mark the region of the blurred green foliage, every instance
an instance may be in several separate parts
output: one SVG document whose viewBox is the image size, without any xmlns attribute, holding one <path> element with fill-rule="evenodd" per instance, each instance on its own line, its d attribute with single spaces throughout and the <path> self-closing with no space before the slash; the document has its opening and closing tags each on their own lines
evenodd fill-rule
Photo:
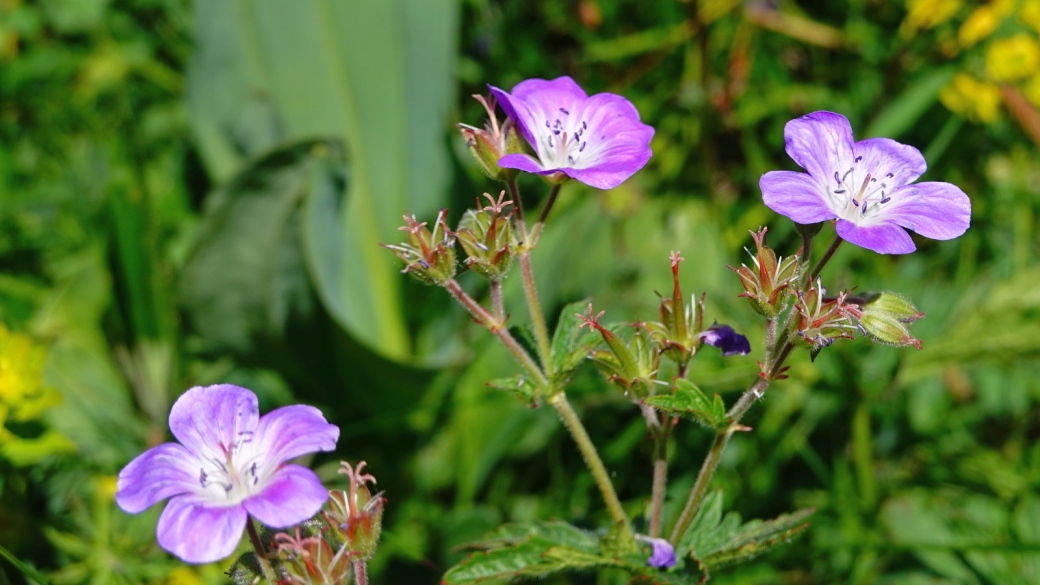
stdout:
<svg viewBox="0 0 1040 585">
<path fill-rule="evenodd" d="M 26 460 L 0 458 L 1 583 L 28 583 L 35 569 L 55 583 L 218 583 L 226 567 L 183 568 L 154 545 L 156 511 L 127 517 L 112 502 L 114 474 L 138 452 L 165 439 L 167 408 L 180 391 L 221 380 L 255 389 L 265 410 L 296 400 L 319 405 L 343 430 L 337 459 L 366 460 L 388 498 L 385 539 L 372 569 L 376 583 L 434 583 L 467 553 L 455 548 L 506 522 L 560 519 L 590 528 L 606 518 L 591 477 L 551 410 L 535 409 L 484 383 L 516 373 L 512 360 L 439 291 L 410 284 L 376 242 L 391 240 L 401 212 L 426 217 L 448 204 L 454 222 L 481 192 L 499 189 L 482 178 L 450 124 L 481 124 L 482 108 L 466 96 L 534 77 L 572 76 L 588 90 L 624 93 L 657 130 L 650 165 L 611 193 L 567 185 L 533 260 L 543 302 L 555 316 L 569 303 L 592 296 L 614 321 L 653 316 L 658 292 L 670 289 L 667 253 L 680 249 L 684 285 L 707 292 L 708 313 L 748 334 L 757 350 L 763 329 L 727 266 L 745 262 L 750 229 L 770 224 L 770 244 L 786 255 L 798 247 L 793 227 L 764 208 L 756 184 L 763 171 L 794 166 L 783 152 L 782 125 L 805 112 L 826 108 L 848 115 L 860 137 L 883 135 L 920 147 L 931 165 L 925 179 L 957 182 L 973 199 L 973 226 L 964 237 L 947 243 L 918 240 L 919 254 L 886 258 L 846 245 L 828 268 L 830 287 L 901 291 L 928 315 L 913 331 L 925 343 L 922 352 L 851 342 L 828 348 L 812 365 L 804 354 L 743 422 L 755 428 L 733 439 L 715 480 L 729 509 L 750 519 L 815 506 L 808 536 L 749 565 L 713 574 L 713 583 L 999 584 L 1040 582 L 1040 273 L 1038 124 L 1027 72 L 1009 86 L 985 78 L 988 53 L 999 39 L 1031 34 L 1028 0 L 983 3 L 1000 16 L 981 42 L 956 44 L 979 4 L 959 1 L 520 0 L 344 0 L 200 2 L 181 0 L 0 0 L 0 321 L 47 350 L 41 383 L 62 397 L 37 420 L 5 421 L 5 430 L 22 440 L 60 436 L 58 446 Z M 638 415 L 587 364 L 577 371 L 571 392 L 631 514 L 639 518 L 649 505 L 651 446 Z M 671 486 L 665 517 L 674 521 L 711 439 L 710 431 L 684 422 L 671 445 Z M 731 402 L 758 371 L 752 357 L 696 360 L 690 379 Z M 991 85 L 999 100 L 982 118 L 952 97 L 952 80 L 967 73 Z M 510 279 L 505 296 L 516 324 L 525 321 L 518 281 Z M 598 577 L 552 576 L 549 583 L 615 583 L 619 577 L 605 571 Z M 534 180 L 522 184 L 530 201 L 544 191 Z M 482 283 L 464 274 L 463 283 L 480 296 Z M 315 461 L 331 482 L 335 465 Z"/>
</svg>

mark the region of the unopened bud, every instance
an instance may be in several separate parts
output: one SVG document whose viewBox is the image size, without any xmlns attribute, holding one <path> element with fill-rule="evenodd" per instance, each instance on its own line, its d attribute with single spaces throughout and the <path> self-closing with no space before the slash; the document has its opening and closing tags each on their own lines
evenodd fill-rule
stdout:
<svg viewBox="0 0 1040 585">
<path fill-rule="evenodd" d="M 323 513 L 334 534 L 345 548 L 349 557 L 355 559 L 369 559 L 374 554 L 380 538 L 384 499 L 380 493 L 372 495 L 366 484 L 375 484 L 375 478 L 371 475 L 362 473 L 366 463 L 362 461 L 353 469 L 349 463 L 343 462 L 341 472 L 349 477 L 351 486 L 349 491 L 337 490 L 330 490 L 329 509 Z"/>
<path fill-rule="evenodd" d="M 505 213 L 505 208 L 511 205 L 512 201 L 503 201 L 505 193 L 503 191 L 496 202 L 489 194 L 485 194 L 491 204 L 482 208 L 478 199 L 478 209 L 468 211 L 464 216 L 457 231 L 457 238 L 467 255 L 466 263 L 472 269 L 486 278 L 498 279 L 505 275 L 510 265 L 513 254 L 512 227 L 509 219 L 512 209 Z"/>
<path fill-rule="evenodd" d="M 424 284 L 443 284 L 453 278 L 456 272 L 455 234 L 448 229 L 446 221 L 447 209 L 442 209 L 439 213 L 432 230 L 428 228 L 426 222 L 418 222 L 414 216 L 404 215 L 406 225 L 398 229 L 408 233 L 408 241 L 392 245 L 381 244 L 406 263 L 402 273 L 408 273 Z"/>
<path fill-rule="evenodd" d="M 917 310 L 910 300 L 896 293 L 882 292 L 871 297 L 862 306 L 857 316 L 859 321 L 860 327 L 867 337 L 876 342 L 896 346 L 912 346 L 920 350 L 921 342 L 910 334 L 908 323 L 921 318 L 925 315 Z"/>
</svg>

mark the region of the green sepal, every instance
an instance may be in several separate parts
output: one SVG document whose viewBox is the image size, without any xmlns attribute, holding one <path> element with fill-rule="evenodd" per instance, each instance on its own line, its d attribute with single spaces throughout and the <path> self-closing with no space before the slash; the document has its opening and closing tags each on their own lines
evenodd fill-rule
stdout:
<svg viewBox="0 0 1040 585">
<path fill-rule="evenodd" d="M 508 377 L 495 379 L 485 383 L 489 387 L 514 393 L 526 405 L 534 407 L 539 405 L 538 400 L 540 396 L 538 387 L 529 380 L 525 375 L 519 374 Z"/>
</svg>

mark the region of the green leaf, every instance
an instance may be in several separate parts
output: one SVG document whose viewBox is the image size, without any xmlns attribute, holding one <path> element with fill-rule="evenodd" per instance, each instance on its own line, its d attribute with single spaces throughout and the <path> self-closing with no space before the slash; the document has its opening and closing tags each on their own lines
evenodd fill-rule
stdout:
<svg viewBox="0 0 1040 585">
<path fill-rule="evenodd" d="M 455 101 L 455 47 L 459 5 L 451 0 L 389 0 L 377 2 L 339 2 L 316 0 L 308 2 L 204 2 L 196 4 L 196 48 L 188 74 L 188 97 L 193 127 L 206 166 L 218 181 L 227 180 L 251 157 L 284 141 L 324 135 L 346 143 L 352 159 L 350 194 L 326 221 L 339 223 L 335 230 L 326 223 L 317 238 L 337 237 L 323 243 L 338 254 L 307 248 L 320 256 L 307 261 L 318 283 L 319 296 L 335 319 L 361 341 L 386 356 L 401 360 L 410 359 L 412 352 L 402 310 L 401 279 L 394 262 L 377 244 L 396 240 L 399 217 L 407 211 L 424 218 L 443 204 L 450 176 L 445 121 Z M 318 207 L 328 211 L 327 199 Z"/>
<path fill-rule="evenodd" d="M 551 353 L 554 371 L 558 379 L 564 378 L 563 383 L 588 355 L 591 347 L 595 346 L 600 340 L 599 334 L 594 331 L 579 328 L 580 320 L 576 314 L 583 313 L 588 304 L 588 298 L 565 305 L 561 312 L 559 320 L 551 342 Z"/>
<path fill-rule="evenodd" d="M 719 395 L 715 393 L 714 400 L 709 399 L 698 387 L 691 382 L 681 379 L 676 381 L 672 394 L 661 394 L 648 397 L 643 399 L 643 403 L 674 416 L 686 416 L 710 428 L 722 428 L 728 425 L 725 413 L 725 404 Z"/>
<path fill-rule="evenodd" d="M 518 374 L 513 376 L 504 378 L 500 378 L 487 382 L 487 386 L 513 393 L 524 403 L 532 406 L 537 405 L 537 387 L 527 379 L 526 375 Z"/>
<path fill-rule="evenodd" d="M 932 70 L 913 81 L 881 111 L 868 127 L 864 135 L 866 137 L 878 137 L 897 138 L 917 123 L 920 118 L 938 99 L 940 91 L 953 77 L 957 70 L 957 67 L 945 67 Z"/>
<path fill-rule="evenodd" d="M 629 555 L 635 554 L 639 552 L 639 547 L 635 540 L 629 528 L 622 522 L 618 522 L 613 525 L 600 541 L 599 546 L 599 550 L 604 556 L 612 558 L 620 558 Z"/>
<path fill-rule="evenodd" d="M 750 560 L 768 550 L 780 545 L 788 543 L 808 528 L 809 524 L 807 520 L 816 510 L 811 508 L 782 515 L 769 521 L 753 520 L 743 525 L 718 549 L 699 558 L 704 566 L 712 569 L 722 566 Z"/>
<path fill-rule="evenodd" d="M 323 158 L 339 150 L 334 142 L 305 141 L 272 151 L 258 159 L 212 196 L 200 226 L 195 250 L 183 270 L 181 285 L 182 299 L 198 330 L 209 343 L 220 349 L 248 350 L 257 335 L 279 335 L 291 312 L 306 313 L 309 309 L 310 292 L 300 244 L 299 217 L 301 204 L 315 189 L 315 168 Z"/>
<path fill-rule="evenodd" d="M 695 550 L 703 550 L 705 541 L 715 534 L 717 528 L 722 518 L 723 492 L 719 489 L 707 495 L 702 502 L 699 510 L 687 530 L 681 537 L 675 551 L 678 557 L 685 557 Z"/>
</svg>

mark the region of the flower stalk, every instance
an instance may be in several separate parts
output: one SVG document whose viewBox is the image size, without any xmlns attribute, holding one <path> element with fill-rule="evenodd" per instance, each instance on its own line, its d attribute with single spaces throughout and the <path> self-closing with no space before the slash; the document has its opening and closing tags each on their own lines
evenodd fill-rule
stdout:
<svg viewBox="0 0 1040 585">
<path fill-rule="evenodd" d="M 273 584 L 278 582 L 276 578 L 276 574 L 266 552 L 254 523 L 251 518 L 246 521 L 246 529 L 252 546 L 255 552 L 264 579 Z"/>
<path fill-rule="evenodd" d="M 584 458 L 604 499 L 612 519 L 615 524 L 621 523 L 631 535 L 631 529 L 629 519 L 625 513 L 605 467 L 596 449 L 579 418 L 567 399 L 564 391 L 560 390 L 554 393 L 549 399 L 550 404 L 557 410 L 565 426 L 569 430 Z"/>
</svg>

